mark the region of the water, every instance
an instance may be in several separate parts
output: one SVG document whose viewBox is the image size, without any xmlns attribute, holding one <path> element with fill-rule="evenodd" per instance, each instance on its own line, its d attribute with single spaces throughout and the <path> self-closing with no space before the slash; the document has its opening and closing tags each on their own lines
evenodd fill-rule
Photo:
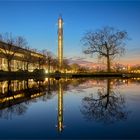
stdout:
<svg viewBox="0 0 140 140">
<path fill-rule="evenodd" d="M 62 79 L 58 80 L 45 78 L 40 81 L 30 79 L 26 80 L 22 80 L 0 81 L 0 139 L 55 139 L 100 139 L 104 138 L 109 139 L 139 139 L 140 137 L 140 92 L 140 79 L 120 79 L 116 78 L 110 79 L 111 78 L 103 79 Z"/>
</svg>

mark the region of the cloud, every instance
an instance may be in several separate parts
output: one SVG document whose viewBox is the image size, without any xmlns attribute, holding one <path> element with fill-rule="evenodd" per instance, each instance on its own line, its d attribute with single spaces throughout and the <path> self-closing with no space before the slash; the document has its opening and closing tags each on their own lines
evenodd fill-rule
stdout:
<svg viewBox="0 0 140 140">
<path fill-rule="evenodd" d="M 75 63 L 81 66 L 91 68 L 96 67 L 103 64 L 92 62 L 91 61 L 86 59 L 87 58 L 79 57 L 72 57 L 67 59 L 69 62 L 69 64 L 74 64 Z"/>
</svg>

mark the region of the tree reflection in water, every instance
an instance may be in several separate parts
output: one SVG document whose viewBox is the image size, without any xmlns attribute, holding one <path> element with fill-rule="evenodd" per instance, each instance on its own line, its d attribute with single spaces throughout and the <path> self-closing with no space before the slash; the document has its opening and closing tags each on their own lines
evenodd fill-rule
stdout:
<svg viewBox="0 0 140 140">
<path fill-rule="evenodd" d="M 81 113 L 84 115 L 85 119 L 90 120 L 94 120 L 98 122 L 102 122 L 106 124 L 114 123 L 114 122 L 122 120 L 126 120 L 128 115 L 128 111 L 126 111 L 125 102 L 124 98 L 119 92 L 115 92 L 113 91 L 113 87 L 111 85 L 111 79 L 107 79 L 107 87 L 105 92 L 104 88 L 100 89 L 98 89 L 97 95 L 96 99 L 95 97 L 92 93 L 90 96 L 86 97 L 83 98 L 82 103 Z"/>
<path fill-rule="evenodd" d="M 22 115 L 26 112 L 27 108 L 28 108 L 26 103 L 20 103 L 22 104 L 17 104 L 13 106 L 11 106 L 2 110 L 0 110 L 0 118 L 9 119 L 13 119 L 11 118 L 15 115 Z"/>
</svg>

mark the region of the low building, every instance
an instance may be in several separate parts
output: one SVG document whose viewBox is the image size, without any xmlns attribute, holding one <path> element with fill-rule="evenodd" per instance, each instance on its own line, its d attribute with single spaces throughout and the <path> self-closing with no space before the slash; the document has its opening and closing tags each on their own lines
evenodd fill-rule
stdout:
<svg viewBox="0 0 140 140">
<path fill-rule="evenodd" d="M 10 46 L 9 48 L 9 45 L 3 42 L 0 42 L 0 70 L 7 71 L 9 70 L 8 68 L 9 68 L 10 66 L 10 70 L 10 71 L 27 70 L 30 72 L 31 72 L 35 69 L 44 69 L 46 70 L 47 68 L 46 57 L 40 53 L 38 53 L 34 51 L 28 50 L 30 49 L 25 49 L 20 47 L 14 46 Z M 9 67 L 8 67 L 8 63 L 9 63 Z M 9 58 L 9 61 L 8 60 Z"/>
</svg>

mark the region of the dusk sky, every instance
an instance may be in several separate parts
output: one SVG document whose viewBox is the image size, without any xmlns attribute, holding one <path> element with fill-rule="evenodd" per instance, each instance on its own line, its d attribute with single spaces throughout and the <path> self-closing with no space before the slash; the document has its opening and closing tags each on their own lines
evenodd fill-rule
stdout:
<svg viewBox="0 0 140 140">
<path fill-rule="evenodd" d="M 120 63 L 135 64 L 135 63 L 140 64 L 140 1 L 132 1 L 127 1 L 68 1 L 29 1 L 31 2 L 25 1 L 0 1 L 0 33 L 10 32 L 14 35 L 20 35 L 25 37 L 29 43 L 32 48 L 40 49 L 47 49 L 57 55 L 57 20 L 60 14 L 62 15 L 64 22 L 64 56 L 68 58 L 74 57 L 75 59 L 79 57 L 84 58 L 93 62 L 98 62 L 94 57 L 92 59 L 82 54 L 82 45 L 80 41 L 84 33 L 90 29 L 95 30 L 103 27 L 104 26 L 111 26 L 117 28 L 121 30 L 126 30 L 131 40 L 127 41 L 126 52 L 125 56 L 120 58 L 115 61 Z"/>
</svg>

